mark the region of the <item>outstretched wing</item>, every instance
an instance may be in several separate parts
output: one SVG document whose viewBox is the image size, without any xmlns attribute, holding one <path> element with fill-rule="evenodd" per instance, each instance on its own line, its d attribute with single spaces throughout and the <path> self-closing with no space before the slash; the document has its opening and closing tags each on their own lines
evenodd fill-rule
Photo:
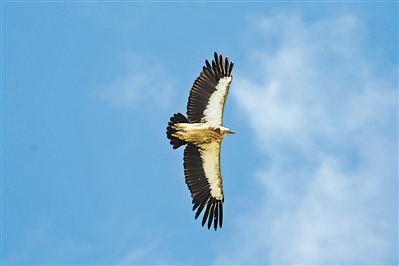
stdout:
<svg viewBox="0 0 399 266">
<path fill-rule="evenodd" d="M 223 208 L 222 206 L 224 199 L 222 188 L 222 181 L 220 171 L 220 142 L 212 142 L 214 143 L 205 144 L 197 146 L 191 143 L 188 143 L 184 151 L 184 172 L 187 184 L 191 193 L 193 206 L 193 211 L 197 209 L 195 216 L 196 220 L 205 207 L 205 212 L 202 221 L 202 226 L 204 226 L 208 219 L 208 230 L 212 225 L 216 231 L 218 224 L 221 229 L 222 225 L 223 213 Z"/>
<path fill-rule="evenodd" d="M 218 56 L 216 52 L 212 61 L 212 66 L 206 59 L 206 66 L 203 67 L 203 70 L 195 81 L 191 89 L 187 107 L 187 114 L 188 118 L 191 123 L 208 123 L 221 125 L 224 105 L 232 78 L 233 63 L 229 61 L 227 56 L 224 60 L 222 55 Z"/>
</svg>

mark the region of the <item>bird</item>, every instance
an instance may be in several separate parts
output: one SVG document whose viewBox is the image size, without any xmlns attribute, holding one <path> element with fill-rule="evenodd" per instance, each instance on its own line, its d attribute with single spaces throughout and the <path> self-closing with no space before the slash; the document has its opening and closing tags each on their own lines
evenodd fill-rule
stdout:
<svg viewBox="0 0 399 266">
<path fill-rule="evenodd" d="M 215 51 L 212 63 L 205 59 L 205 65 L 197 78 L 194 82 L 189 94 L 187 108 L 187 117 L 180 113 L 176 113 L 171 117 L 166 129 L 167 137 L 175 150 L 185 144 L 183 163 L 184 169 L 185 181 L 191 194 L 193 207 L 192 210 L 196 210 L 195 219 L 199 217 L 202 211 L 205 209 L 202 220 L 202 227 L 207 223 L 208 231 L 211 227 L 213 222 L 215 232 L 218 227 L 222 228 L 223 218 L 223 207 L 224 197 L 222 185 L 222 178 L 220 170 L 220 148 L 222 139 L 229 134 L 234 134 L 234 132 L 228 128 L 222 126 L 222 119 L 224 107 L 229 88 L 233 78 L 232 73 L 234 63 L 229 61 L 228 57 L 223 58 L 222 54 L 218 55 Z"/>
</svg>

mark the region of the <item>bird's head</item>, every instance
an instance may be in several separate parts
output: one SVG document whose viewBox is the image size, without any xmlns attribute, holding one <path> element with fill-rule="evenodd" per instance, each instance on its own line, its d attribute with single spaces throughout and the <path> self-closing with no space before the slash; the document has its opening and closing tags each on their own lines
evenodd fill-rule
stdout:
<svg viewBox="0 0 399 266">
<path fill-rule="evenodd" d="M 234 134 L 236 133 L 231 130 L 231 129 L 223 127 L 222 126 L 221 132 L 224 136 L 230 134 Z"/>
</svg>

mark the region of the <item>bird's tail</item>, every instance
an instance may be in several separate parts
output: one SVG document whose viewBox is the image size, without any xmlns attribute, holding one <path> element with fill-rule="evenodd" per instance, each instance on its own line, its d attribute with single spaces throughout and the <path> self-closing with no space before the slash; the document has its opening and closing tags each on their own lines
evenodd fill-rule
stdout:
<svg viewBox="0 0 399 266">
<path fill-rule="evenodd" d="M 170 118 L 170 122 L 168 122 L 167 131 L 166 130 L 167 137 L 170 141 L 170 143 L 173 147 L 173 149 L 176 149 L 183 145 L 185 145 L 187 142 L 183 140 L 181 140 L 171 135 L 177 131 L 176 129 L 172 127 L 174 124 L 179 123 L 189 123 L 188 119 L 182 114 L 180 113 L 176 113 L 178 114 L 174 114 L 173 117 Z"/>
</svg>

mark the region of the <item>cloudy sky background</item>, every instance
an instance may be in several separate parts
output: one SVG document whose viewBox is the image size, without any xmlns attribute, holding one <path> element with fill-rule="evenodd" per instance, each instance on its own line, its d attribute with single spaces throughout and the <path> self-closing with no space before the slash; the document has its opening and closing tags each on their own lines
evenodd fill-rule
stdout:
<svg viewBox="0 0 399 266">
<path fill-rule="evenodd" d="M 174 2 L 162 3 L 118 2 L 26 2 L 2 1 L 2 264 L 15 264 L 398 264 L 398 2 L 392 2 L 259 2 Z M 223 228 L 215 232 L 201 227 L 200 221 L 195 221 L 189 192 L 184 181 L 181 149 L 174 151 L 166 139 L 165 128 L 172 113 L 185 112 L 189 89 L 202 68 L 205 59 L 212 59 L 214 51 L 228 56 L 235 64 L 233 81 L 224 114 L 224 125 L 237 133 L 227 136 L 222 144 L 221 161 L 225 199 Z"/>
</svg>

